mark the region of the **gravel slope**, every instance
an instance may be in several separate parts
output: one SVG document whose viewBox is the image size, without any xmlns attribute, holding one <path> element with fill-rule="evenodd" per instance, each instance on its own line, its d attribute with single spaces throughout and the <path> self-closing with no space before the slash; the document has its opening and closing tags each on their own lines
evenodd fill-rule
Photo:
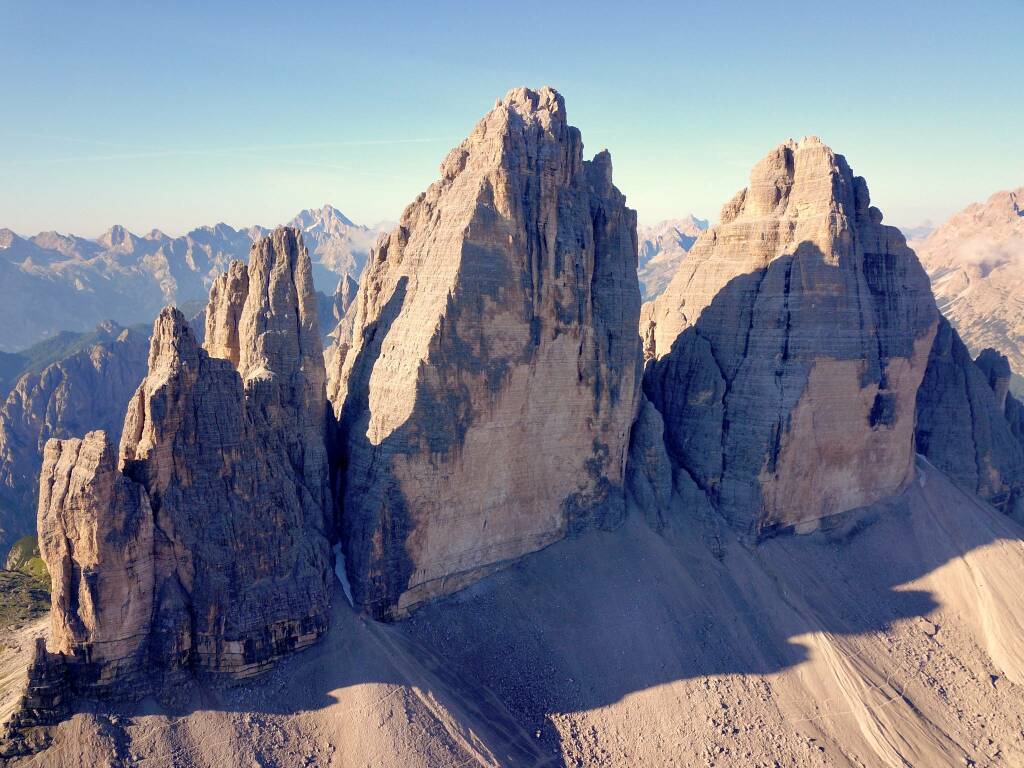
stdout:
<svg viewBox="0 0 1024 768">
<path fill-rule="evenodd" d="M 882 506 L 846 516 L 813 534 L 775 538 L 751 550 L 726 541 L 717 559 L 700 522 L 681 516 L 665 537 L 653 533 L 635 515 L 620 529 L 561 542 L 397 625 L 378 624 L 354 615 L 338 593 L 334 628 L 323 644 L 287 662 L 258 682 L 226 691 L 200 688 L 172 714 L 152 702 L 118 715 L 79 714 L 56 729 L 52 748 L 18 765 L 335 766 L 637 766 L 945 766 L 1024 765 L 1024 609 L 1018 595 L 1024 580 L 1024 529 L 960 491 L 921 459 L 918 478 L 901 496 Z"/>
</svg>

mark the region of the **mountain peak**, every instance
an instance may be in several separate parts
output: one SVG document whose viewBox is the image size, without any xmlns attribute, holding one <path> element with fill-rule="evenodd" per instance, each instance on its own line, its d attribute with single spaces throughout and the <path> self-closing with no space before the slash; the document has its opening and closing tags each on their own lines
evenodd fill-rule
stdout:
<svg viewBox="0 0 1024 768">
<path fill-rule="evenodd" d="M 11 247 L 13 244 L 21 239 L 12 229 L 4 228 L 0 230 L 0 247 L 5 249 Z"/>
<path fill-rule="evenodd" d="M 532 114 L 546 112 L 565 121 L 565 105 L 563 97 L 553 88 L 549 86 L 544 86 L 536 90 L 523 86 L 510 90 L 502 100 L 501 105 L 521 115 Z"/>
<path fill-rule="evenodd" d="M 96 240 L 102 245 L 109 248 L 120 248 L 129 249 L 133 244 L 133 236 L 126 228 L 121 225 L 114 225 Z"/>
<path fill-rule="evenodd" d="M 899 489 L 914 472 L 913 430 L 915 398 L 936 330 L 937 316 L 926 276 L 899 230 L 881 225 L 881 212 L 869 206 L 866 181 L 854 175 L 844 158 L 813 137 L 780 144 L 753 167 L 749 185 L 725 205 L 720 223 L 696 241 L 663 294 L 645 310 L 646 394 L 662 416 L 668 454 L 683 466 L 729 523 L 756 536 L 775 526 L 816 526 L 819 519 L 870 504 Z M 836 448 L 817 454 L 805 448 L 813 443 Z"/>
<path fill-rule="evenodd" d="M 332 232 L 350 228 L 361 228 L 339 210 L 328 203 L 320 208 L 304 209 L 291 220 L 288 225 L 304 230 L 316 229 Z"/>
</svg>

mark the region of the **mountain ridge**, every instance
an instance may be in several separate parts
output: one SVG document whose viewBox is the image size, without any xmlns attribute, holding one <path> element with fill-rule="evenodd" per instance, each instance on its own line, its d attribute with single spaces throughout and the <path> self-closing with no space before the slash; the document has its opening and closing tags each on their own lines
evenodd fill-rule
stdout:
<svg viewBox="0 0 1024 768">
<path fill-rule="evenodd" d="M 1015 375 L 1010 387 L 1019 395 L 1024 391 L 1024 382 L 1019 375 L 1024 369 L 1024 301 L 1019 294 L 1019 287 L 1024 281 L 1024 187 L 992 193 L 985 201 L 973 203 L 956 213 L 926 237 L 911 243 L 929 274 L 938 305 L 959 333 L 972 355 L 977 356 L 985 347 L 992 347 L 1008 357 Z"/>
<path fill-rule="evenodd" d="M 60 331 L 85 332 L 102 320 L 112 318 L 124 325 L 150 321 L 164 305 L 206 300 L 212 280 L 234 259 L 245 259 L 254 241 L 270 231 L 258 225 L 238 230 L 222 222 L 194 228 L 175 238 L 155 229 L 141 237 L 116 224 L 94 239 L 46 231 L 25 238 L 8 229 L 0 230 L 0 351 L 16 352 Z M 346 274 L 357 279 L 378 231 L 354 224 L 332 205 L 300 211 L 293 219 L 302 230 L 314 260 L 314 280 L 319 290 L 330 297 Z"/>
</svg>

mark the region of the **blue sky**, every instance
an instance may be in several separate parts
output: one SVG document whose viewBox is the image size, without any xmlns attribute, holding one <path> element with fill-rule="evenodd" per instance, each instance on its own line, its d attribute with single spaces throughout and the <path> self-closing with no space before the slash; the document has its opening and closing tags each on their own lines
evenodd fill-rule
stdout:
<svg viewBox="0 0 1024 768">
<path fill-rule="evenodd" d="M 781 140 L 817 133 L 867 178 L 874 200 L 890 222 L 906 226 L 937 219 L 996 190 L 1024 184 L 1021 60 L 1024 0 L 961 2 L 558 3 L 554 2 L 307 3 L 59 3 L 0 0 L 0 224 L 28 234 L 48 228 L 94 236 L 116 221 L 142 233 L 155 226 L 175 234 L 200 223 L 276 224 L 303 208 L 331 202 L 360 223 L 394 218 L 436 175 L 439 161 L 510 86 L 551 84 L 564 93 L 570 120 L 581 129 L 588 155 L 606 147 L 612 151 L 616 183 L 645 222 L 690 212 L 715 219 L 722 203 L 745 184 L 749 167 Z"/>
</svg>

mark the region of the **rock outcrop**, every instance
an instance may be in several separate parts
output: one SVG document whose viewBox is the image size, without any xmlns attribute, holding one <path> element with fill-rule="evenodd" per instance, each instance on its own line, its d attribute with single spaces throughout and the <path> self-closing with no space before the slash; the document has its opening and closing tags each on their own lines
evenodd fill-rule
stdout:
<svg viewBox="0 0 1024 768">
<path fill-rule="evenodd" d="M 89 345 L 47 366 L 42 371 L 23 374 L 0 408 L 0 552 L 5 552 L 19 536 L 34 534 L 38 491 L 38 480 L 45 443 L 51 438 L 65 438 L 99 429 L 107 431 L 115 441 L 119 438 L 127 403 L 146 372 L 148 341 L 144 334 L 106 322 L 96 330 Z"/>
<path fill-rule="evenodd" d="M 1014 372 L 1024 371 L 1024 306 L 1017 299 L 1020 286 L 1024 280 L 1024 187 L 992 194 L 985 203 L 974 203 L 955 214 L 928 236 L 911 243 L 929 274 L 939 309 L 949 320 L 974 356 L 988 346 L 1007 356 Z M 1015 376 L 1013 390 L 1019 393 L 1024 391 L 1024 384 Z"/>
<path fill-rule="evenodd" d="M 674 465 L 687 473 L 732 526 L 755 535 L 776 527 L 812 528 L 823 517 L 872 503 L 896 492 L 913 473 L 914 400 L 926 366 L 938 318 L 925 273 L 897 228 L 881 225 L 882 214 L 870 204 L 866 181 L 854 176 L 847 162 L 814 137 L 779 146 L 753 168 L 750 184 L 723 207 L 719 224 L 700 236 L 663 295 L 644 307 L 641 327 L 648 364 L 644 380 L 644 392 L 663 417 L 665 446 Z"/>
<path fill-rule="evenodd" d="M 1007 392 L 1010 376 L 1009 360 L 993 350 L 984 350 L 976 363 L 957 332 L 946 319 L 942 318 L 917 400 L 916 449 L 961 487 L 976 494 L 1004 512 L 1020 519 L 1024 518 L 1024 447 L 1013 428 L 1020 422 L 1018 402 Z"/>
<path fill-rule="evenodd" d="M 346 275 L 340 280 L 336 289 L 333 301 L 333 314 L 336 323 L 343 320 L 354 303 L 358 290 L 358 282 L 348 275 Z"/>
<path fill-rule="evenodd" d="M 404 211 L 399 225 L 376 245 L 360 284 L 350 336 L 333 355 L 329 392 L 338 418 L 344 501 L 341 524 L 349 576 L 356 604 L 378 616 L 397 616 L 424 600 L 456 590 L 498 565 L 545 546 L 586 524 L 611 525 L 624 511 L 624 467 L 629 430 L 637 407 L 639 363 L 636 218 L 612 183 L 611 159 L 606 151 L 585 163 L 580 132 L 567 123 L 564 101 L 553 89 L 510 91 L 441 164 L 441 177 Z"/>
<path fill-rule="evenodd" d="M 332 506 L 324 437 L 326 411 L 325 380 L 309 260 L 296 230 L 280 229 L 254 244 L 248 267 L 236 262 L 214 284 L 206 317 L 207 349 L 200 347 L 184 316 L 177 309 L 165 308 L 154 325 L 146 376 L 129 403 L 119 450 L 104 432 L 91 432 L 83 439 L 51 440 L 45 448 L 38 513 L 40 549 L 52 576 L 53 596 L 50 651 L 64 656 L 71 688 L 78 693 L 133 696 L 168 693 L 175 681 L 192 674 L 245 676 L 261 671 L 282 655 L 312 643 L 326 630 L 332 573 L 327 535 Z"/>
</svg>

